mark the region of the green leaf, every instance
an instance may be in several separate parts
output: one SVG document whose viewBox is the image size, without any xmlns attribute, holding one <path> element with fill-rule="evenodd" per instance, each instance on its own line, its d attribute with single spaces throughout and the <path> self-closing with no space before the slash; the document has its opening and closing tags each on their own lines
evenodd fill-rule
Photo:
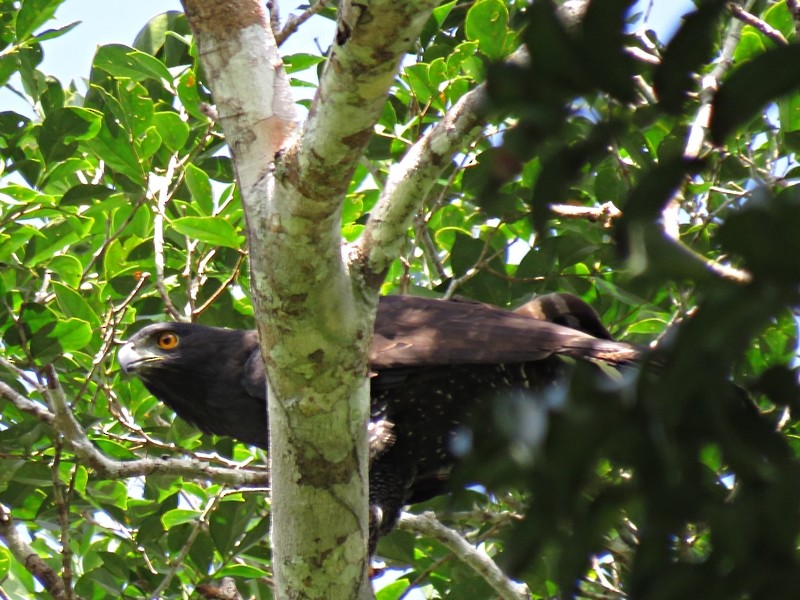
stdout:
<svg viewBox="0 0 800 600">
<path fill-rule="evenodd" d="M 308 69 L 321 63 L 324 59 L 318 55 L 302 53 L 288 55 L 283 57 L 283 62 L 287 73 L 294 73 Z"/>
<path fill-rule="evenodd" d="M 179 22 L 183 21 L 185 26 L 185 16 L 178 11 L 168 11 L 152 18 L 142 30 L 138 33 L 134 42 L 135 48 L 153 56 L 157 55 L 164 46 L 167 41 L 169 36 L 174 30 L 179 29 Z"/>
<path fill-rule="evenodd" d="M 192 196 L 192 200 L 197 204 L 203 214 L 211 216 L 213 212 L 213 196 L 210 178 L 206 172 L 191 163 L 186 166 L 185 173 L 186 183 Z"/>
<path fill-rule="evenodd" d="M 29 206 L 33 204 L 39 204 L 43 206 L 54 206 L 54 198 L 51 196 L 21 185 L 12 184 L 0 189 L 0 203 L 12 206 Z"/>
<path fill-rule="evenodd" d="M 8 51 L 0 55 L 0 85 L 5 86 L 13 74 L 17 72 L 19 67 L 18 54 L 16 51 Z"/>
<path fill-rule="evenodd" d="M 465 23 L 465 30 L 467 39 L 478 42 L 480 51 L 492 60 L 499 60 L 505 56 L 506 45 L 505 43 L 508 32 L 509 13 L 505 3 L 499 0 L 479 0 L 469 10 Z"/>
<path fill-rule="evenodd" d="M 83 267 L 78 259 L 70 255 L 60 255 L 54 257 L 50 262 L 49 267 L 54 273 L 58 275 L 65 284 L 72 288 L 77 288 L 82 277 Z"/>
<path fill-rule="evenodd" d="M 106 72 L 115 77 L 137 81 L 152 79 L 172 83 L 172 77 L 166 66 L 156 58 L 128 46 L 117 44 L 108 44 L 100 47 L 94 57 L 93 66 Z"/>
<path fill-rule="evenodd" d="M 128 84 L 117 86 L 118 90 L 119 107 L 123 116 L 125 128 L 130 131 L 134 139 L 140 137 L 152 124 L 155 111 L 155 104 L 145 86 L 139 83 Z"/>
<path fill-rule="evenodd" d="M 376 600 L 398 600 L 403 597 L 405 592 L 410 585 L 409 579 L 402 578 L 391 583 L 380 589 L 376 594 Z"/>
<path fill-rule="evenodd" d="M 129 134 L 123 129 L 117 126 L 113 131 L 104 123 L 98 135 L 88 142 L 90 149 L 98 155 L 111 168 L 126 176 L 138 186 L 143 188 L 146 183 L 146 176 L 139 159 L 134 150 L 134 144 Z"/>
<path fill-rule="evenodd" d="M 245 238 L 237 234 L 236 230 L 230 223 L 219 217 L 184 217 L 172 220 L 172 226 L 177 232 L 200 241 L 217 246 L 223 246 L 237 249 L 241 248 Z"/>
<path fill-rule="evenodd" d="M 177 83 L 177 88 L 178 96 L 183 106 L 191 116 L 204 122 L 208 120 L 208 116 L 200 109 L 201 99 L 198 92 L 197 77 L 193 69 L 189 69 L 180 76 Z"/>
<path fill-rule="evenodd" d="M 122 578 L 129 578 L 131 575 L 131 568 L 123 557 L 111 552 L 103 551 L 99 551 L 98 554 L 102 561 L 103 568 L 113 575 Z"/>
<path fill-rule="evenodd" d="M 82 236 L 78 228 L 74 227 L 75 223 L 73 219 L 73 222 L 62 221 L 53 223 L 46 227 L 42 228 L 44 235 L 40 238 L 35 239 L 28 247 L 25 262 L 27 266 L 37 267 L 44 262 L 47 262 L 55 256 L 63 252 L 64 247 L 78 242 Z"/>
<path fill-rule="evenodd" d="M 115 193 L 115 190 L 102 185 L 88 184 L 79 184 L 72 187 L 64 194 L 59 202 L 59 206 L 72 206 L 90 204 L 104 199 Z"/>
<path fill-rule="evenodd" d="M 743 63 L 757 55 L 763 53 L 766 49 L 763 36 L 758 33 L 754 28 L 748 26 L 744 28 L 741 34 L 740 40 L 736 47 L 734 54 L 734 61 L 736 64 Z"/>
<path fill-rule="evenodd" d="M 782 133 L 793 132 L 800 130 L 800 93 L 795 93 L 787 97 L 783 98 L 778 102 L 779 115 Z"/>
<path fill-rule="evenodd" d="M 779 31 L 789 40 L 795 33 L 795 26 L 793 17 L 788 7 L 788 3 L 784 1 L 780 1 L 767 8 L 763 15 L 763 20 L 768 24 Z"/>
<path fill-rule="evenodd" d="M 754 118 L 771 101 L 800 87 L 800 43 L 775 48 L 767 51 L 734 70 L 722 84 L 714 99 L 710 131 L 714 143 L 722 144 L 725 138 L 737 128 Z"/>
<path fill-rule="evenodd" d="M 452 1 L 444 3 L 435 8 L 432 13 L 433 18 L 435 19 L 437 24 L 441 27 L 449 14 L 452 10 L 457 4 L 457 0 L 452 0 Z"/>
<path fill-rule="evenodd" d="M 31 36 L 35 30 L 36 30 L 53 17 L 54 12 L 64 0 L 24 0 L 17 15 L 16 22 L 16 37 L 18 42 L 22 42 Z"/>
<path fill-rule="evenodd" d="M 258 514 L 257 509 L 257 504 L 252 497 L 245 502 L 238 501 L 237 497 L 231 497 L 224 500 L 211 516 L 209 527 L 209 532 L 215 545 L 219 552 L 226 556 L 233 551 L 254 517 Z M 257 517 L 260 522 L 262 517 Z"/>
<path fill-rule="evenodd" d="M 57 282 L 53 282 L 53 291 L 55 294 L 58 305 L 67 317 L 73 317 L 87 322 L 95 329 L 100 327 L 100 320 L 89 304 L 79 293 L 72 289 Z"/>
<path fill-rule="evenodd" d="M 228 576 L 235 577 L 240 577 L 250 579 L 255 579 L 263 577 L 269 577 L 271 574 L 267 571 L 251 565 L 239 564 L 234 565 L 229 565 L 224 567 L 213 575 L 217 579 Z"/>
<path fill-rule="evenodd" d="M 4 580 L 8 579 L 9 572 L 9 568 L 12 562 L 10 552 L 4 547 L 0 547 L 0 577 Z"/>
<path fill-rule="evenodd" d="M 125 252 L 119 240 L 114 238 L 108 245 L 105 250 L 103 257 L 103 270 L 106 278 L 110 280 L 119 275 L 126 270 L 125 259 Z"/>
<path fill-rule="evenodd" d="M 800 263 L 796 260 L 800 252 L 800 237 L 796 234 L 800 229 L 800 189 L 796 186 L 787 188 L 775 198 L 761 197 L 757 196 L 749 201 L 742 210 L 731 215 L 719 230 L 719 238 L 725 246 L 744 257 L 754 276 L 773 281 L 784 282 L 787 286 L 796 285 L 800 280 Z"/>
<path fill-rule="evenodd" d="M 201 511 L 185 509 L 173 509 L 168 511 L 161 516 L 161 520 L 166 530 L 174 526 L 183 524 L 196 522 L 202 515 Z"/>
<path fill-rule="evenodd" d="M 47 324 L 34 333 L 30 343 L 31 353 L 41 364 L 48 363 L 61 354 L 84 349 L 90 342 L 92 335 L 92 329 L 88 322 L 75 318 L 69 318 L 56 323 L 52 322 Z"/>
<path fill-rule="evenodd" d="M 139 156 L 144 160 L 148 159 L 154 155 L 159 150 L 164 143 L 155 126 L 151 126 L 141 135 L 137 141 L 137 147 Z"/>
<path fill-rule="evenodd" d="M 32 238 L 36 237 L 42 239 L 47 237 L 38 229 L 30 225 L 23 225 L 16 226 L 13 230 L 5 231 L 0 238 L 0 260 L 6 258 L 11 254 L 29 242 Z"/>
<path fill-rule="evenodd" d="M 80 21 L 76 21 L 65 26 L 53 29 L 46 30 L 35 36 L 36 41 L 40 43 L 49 40 L 59 38 L 72 30 L 82 23 Z"/>
<path fill-rule="evenodd" d="M 430 83 L 428 79 L 428 69 L 427 65 L 421 64 L 407 66 L 404 71 L 411 89 L 414 94 L 421 103 L 427 103 L 430 99 L 436 95 L 437 91 Z"/>
<path fill-rule="evenodd" d="M 154 114 L 154 123 L 164 143 L 171 151 L 176 152 L 182 148 L 186 142 L 190 132 L 188 124 L 175 112 L 159 112 Z"/>
</svg>

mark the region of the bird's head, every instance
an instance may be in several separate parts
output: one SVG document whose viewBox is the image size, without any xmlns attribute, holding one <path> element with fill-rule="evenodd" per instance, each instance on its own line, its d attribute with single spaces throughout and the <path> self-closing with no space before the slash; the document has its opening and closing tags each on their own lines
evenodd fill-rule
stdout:
<svg viewBox="0 0 800 600">
<path fill-rule="evenodd" d="M 186 420 L 206 432 L 232 436 L 251 444 L 265 447 L 267 442 L 266 423 L 266 382 L 255 331 L 216 328 L 187 323 L 168 322 L 150 325 L 137 332 L 119 349 L 117 358 L 123 373 L 136 375 L 150 392 Z"/>
<path fill-rule="evenodd" d="M 195 338 L 204 328 L 198 329 L 196 325 L 169 322 L 156 324 L 145 327 L 128 340 L 118 351 L 118 361 L 124 373 L 129 374 L 135 374 L 146 380 L 148 371 L 156 369 L 173 369 L 187 362 L 188 354 L 196 353 L 198 349 Z M 207 348 L 203 343 L 202 348 Z"/>
</svg>

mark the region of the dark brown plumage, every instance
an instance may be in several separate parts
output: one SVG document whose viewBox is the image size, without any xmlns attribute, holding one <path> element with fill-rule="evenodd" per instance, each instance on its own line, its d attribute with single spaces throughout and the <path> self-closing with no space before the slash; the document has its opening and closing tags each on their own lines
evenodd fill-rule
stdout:
<svg viewBox="0 0 800 600">
<path fill-rule="evenodd" d="M 552 295 L 533 300 L 513 313 L 471 301 L 447 301 L 405 296 L 383 297 L 379 303 L 370 358 L 371 373 L 370 472 L 370 500 L 373 523 L 371 549 L 378 537 L 392 529 L 403 505 L 428 499 L 447 491 L 447 482 L 458 452 L 453 446 L 454 434 L 465 429 L 476 409 L 501 393 L 519 389 L 533 399 L 559 379 L 563 364 L 559 356 L 618 365 L 636 360 L 638 350 L 613 340 L 590 307 L 574 296 Z M 255 331 L 230 330 L 177 323 L 162 323 L 143 328 L 121 348 L 118 359 L 125 373 L 136 373 L 154 395 L 172 408 L 178 415 L 207 433 L 226 435 L 263 448 L 267 447 L 266 382 Z M 573 326 L 568 327 L 549 322 L 560 319 Z M 582 327 L 597 335 L 582 332 Z"/>
</svg>

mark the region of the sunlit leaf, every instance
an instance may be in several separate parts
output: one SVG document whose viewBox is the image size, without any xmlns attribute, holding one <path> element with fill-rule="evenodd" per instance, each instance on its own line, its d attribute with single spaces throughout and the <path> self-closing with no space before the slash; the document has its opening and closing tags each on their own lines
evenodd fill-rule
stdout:
<svg viewBox="0 0 800 600">
<path fill-rule="evenodd" d="M 234 227 L 226 220 L 216 217 L 183 217 L 172 221 L 173 229 L 186 236 L 214 245 L 239 249 L 242 245 L 243 237 L 238 235 Z"/>
<path fill-rule="evenodd" d="M 113 76 L 138 81 L 145 79 L 153 79 L 160 81 L 172 82 L 172 78 L 167 68 L 156 58 L 130 47 L 119 44 L 108 44 L 100 47 L 95 55 L 93 63 L 94 67 L 101 69 Z"/>
</svg>

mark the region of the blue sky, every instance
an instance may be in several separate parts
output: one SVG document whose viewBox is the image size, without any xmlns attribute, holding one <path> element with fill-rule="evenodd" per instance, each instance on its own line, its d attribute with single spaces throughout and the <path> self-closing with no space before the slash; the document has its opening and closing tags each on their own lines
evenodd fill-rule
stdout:
<svg viewBox="0 0 800 600">
<path fill-rule="evenodd" d="M 91 62 L 97 46 L 109 43 L 131 44 L 138 33 L 153 16 L 171 10 L 182 10 L 179 0 L 138 0 L 134 2 L 99 0 L 66 0 L 56 12 L 56 21 L 46 27 L 61 27 L 76 21 L 82 21 L 76 29 L 62 37 L 44 44 L 45 53 L 44 62 L 40 68 L 43 72 L 54 75 L 67 84 L 71 79 L 88 76 Z M 315 23 L 310 23 L 287 44 L 289 53 L 297 52 L 300 46 L 304 46 L 310 51 L 315 51 L 314 36 L 327 35 L 323 48 L 328 46 L 327 40 L 334 30 L 331 24 L 325 32 L 325 20 L 320 19 Z M 279 3 L 283 20 L 298 6 L 304 2 L 296 0 L 281 0 Z"/>
<path fill-rule="evenodd" d="M 150 18 L 162 12 L 182 9 L 179 0 L 138 0 L 134 2 L 99 0 L 66 0 L 56 12 L 56 21 L 46 27 L 60 27 L 76 21 L 81 22 L 76 29 L 61 37 L 44 44 L 44 61 L 40 68 L 45 73 L 54 75 L 67 85 L 70 80 L 88 77 L 93 56 L 98 45 L 110 43 L 132 43 L 136 35 Z M 634 11 L 645 12 L 651 3 L 649 26 L 657 30 L 661 38 L 669 37 L 679 22 L 680 16 L 693 9 L 691 0 L 640 0 Z M 315 39 L 320 39 L 320 46 L 327 47 L 333 30 L 332 24 L 325 19 L 308 22 L 287 44 L 283 50 L 287 53 L 302 51 L 316 51 Z M 281 14 L 284 19 L 303 2 L 296 0 L 280 0 Z"/>
</svg>

